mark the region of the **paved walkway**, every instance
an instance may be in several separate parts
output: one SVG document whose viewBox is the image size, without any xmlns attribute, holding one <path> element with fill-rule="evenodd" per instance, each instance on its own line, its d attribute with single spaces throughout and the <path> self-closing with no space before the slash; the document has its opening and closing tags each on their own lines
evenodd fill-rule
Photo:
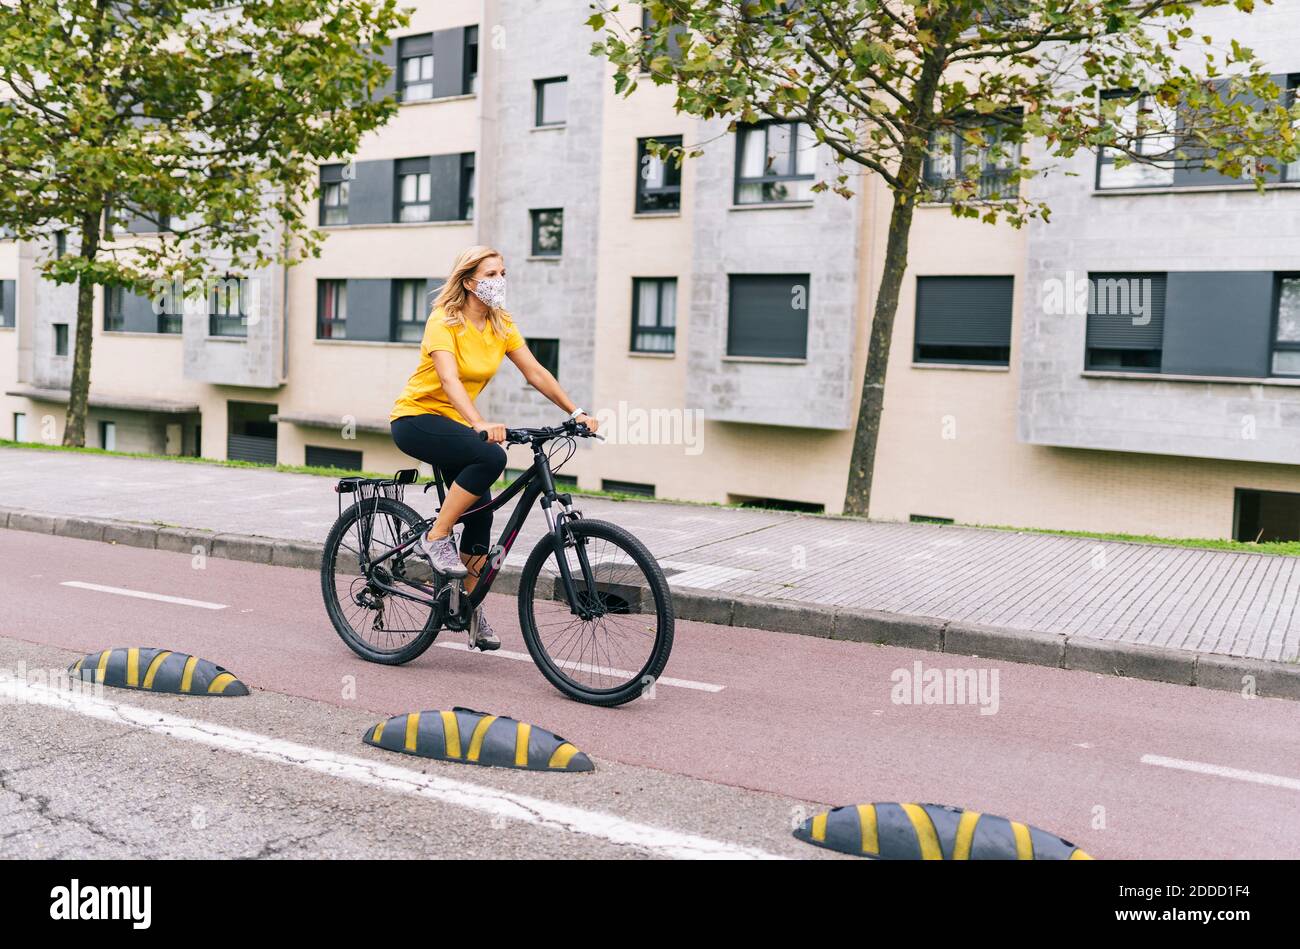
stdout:
<svg viewBox="0 0 1300 949">
<path fill-rule="evenodd" d="M 862 608 L 1003 627 L 1294 663 L 1300 655 L 1300 558 L 1169 547 L 920 524 L 896 524 L 704 506 L 582 498 L 579 505 L 587 515 L 615 521 L 639 536 L 661 561 L 673 587 L 815 604 Z M 0 504 L 51 514 L 104 517 L 320 543 L 338 512 L 330 478 L 259 470 L 8 448 L 0 450 Z M 533 515 L 508 562 L 522 563 L 544 523 Z M 432 512 L 432 496 L 409 490 L 406 498 L 418 511 Z"/>
</svg>

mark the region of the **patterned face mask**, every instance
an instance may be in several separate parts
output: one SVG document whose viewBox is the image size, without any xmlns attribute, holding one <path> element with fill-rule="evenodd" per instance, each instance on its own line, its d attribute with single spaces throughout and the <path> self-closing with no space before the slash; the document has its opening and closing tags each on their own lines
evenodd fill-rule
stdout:
<svg viewBox="0 0 1300 949">
<path fill-rule="evenodd" d="M 506 297 L 506 279 L 504 275 L 499 277 L 485 278 L 478 280 L 476 287 L 472 292 L 487 306 L 494 309 L 503 308 Z"/>
</svg>

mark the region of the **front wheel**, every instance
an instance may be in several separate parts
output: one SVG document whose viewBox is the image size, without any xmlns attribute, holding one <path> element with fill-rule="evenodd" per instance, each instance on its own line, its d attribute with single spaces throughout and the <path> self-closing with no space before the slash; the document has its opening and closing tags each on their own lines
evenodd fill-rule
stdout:
<svg viewBox="0 0 1300 949">
<path fill-rule="evenodd" d="M 650 690 L 664 669 L 672 647 L 674 618 L 671 594 L 661 568 L 643 544 L 624 529 L 602 520 L 573 519 L 566 522 L 563 550 L 558 552 L 554 534 L 547 534 L 531 552 L 519 580 L 518 604 L 521 629 L 529 652 L 544 676 L 560 691 L 581 702 L 604 706 L 622 705 Z M 560 557 L 568 565 L 580 612 L 575 612 L 567 598 L 560 571 Z"/>
</svg>

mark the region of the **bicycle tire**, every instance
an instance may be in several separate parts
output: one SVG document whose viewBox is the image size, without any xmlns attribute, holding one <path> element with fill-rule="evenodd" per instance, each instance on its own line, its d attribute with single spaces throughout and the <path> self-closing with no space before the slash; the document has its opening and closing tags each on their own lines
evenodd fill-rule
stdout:
<svg viewBox="0 0 1300 949">
<path fill-rule="evenodd" d="M 555 538 L 549 534 L 540 541 L 531 553 L 520 576 L 517 596 L 520 625 L 529 652 L 544 677 L 563 694 L 587 704 L 610 707 L 624 704 L 647 693 L 661 674 L 671 653 L 675 621 L 671 593 L 661 568 L 645 546 L 626 530 L 609 522 L 579 518 L 568 522 L 567 529 L 582 538 L 603 540 L 615 545 L 625 552 L 642 572 L 646 590 L 655 605 L 655 638 L 647 659 L 639 669 L 624 670 L 633 673 L 625 682 L 608 688 L 586 687 L 562 670 L 565 660 L 553 659 L 544 642 L 537 623 L 536 607 L 539 580 L 546 560 L 555 555 Z"/>
<path fill-rule="evenodd" d="M 373 518 L 380 514 L 396 519 L 406 531 L 414 529 L 423 519 L 413 508 L 390 498 L 381 498 L 352 505 L 337 519 L 326 539 L 321 564 L 321 585 L 327 613 L 335 630 L 351 650 L 365 660 L 388 665 L 400 665 L 411 661 L 425 652 L 436 638 L 440 628 L 433 608 L 410 601 L 402 601 L 403 607 L 426 615 L 419 629 L 403 630 L 413 634 L 409 641 L 392 649 L 380 649 L 367 642 L 354 627 L 340 600 L 336 570 L 344 543 L 360 517 Z M 357 574 L 351 589 L 358 583 L 367 588 L 366 578 Z M 354 599 L 352 605 L 354 611 L 362 608 Z M 382 604 L 386 600 L 381 596 L 378 601 Z"/>
</svg>

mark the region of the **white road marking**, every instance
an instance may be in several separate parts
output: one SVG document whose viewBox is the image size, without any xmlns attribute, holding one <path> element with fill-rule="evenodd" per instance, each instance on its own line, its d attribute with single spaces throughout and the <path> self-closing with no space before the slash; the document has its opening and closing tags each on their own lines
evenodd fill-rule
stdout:
<svg viewBox="0 0 1300 949">
<path fill-rule="evenodd" d="M 1300 779 L 1286 777 L 1272 774 L 1148 754 L 1141 757 L 1141 763 L 1151 765 L 1235 779 L 1258 784 L 1280 787 L 1300 791 Z"/>
<path fill-rule="evenodd" d="M 783 859 L 760 849 L 648 825 L 611 815 L 461 780 L 442 777 L 376 761 L 122 703 L 88 693 L 17 681 L 10 684 L 10 693 L 22 701 L 32 701 L 99 720 L 255 758 L 291 766 L 397 793 L 404 793 L 562 832 L 576 833 L 678 859 Z"/>
<path fill-rule="evenodd" d="M 120 595 L 212 610 L 219 610 L 226 609 L 227 605 L 204 601 L 127 589 L 79 581 L 62 581 L 60 585 L 81 589 Z"/>
<path fill-rule="evenodd" d="M 656 685 L 667 685 L 713 693 L 722 692 L 726 686 L 709 683 L 668 677 L 662 677 L 655 680 Z M 600 668 L 583 663 L 562 662 L 557 664 L 567 668 L 588 672 L 598 672 L 630 678 L 632 673 L 624 670 Z M 531 654 L 502 650 L 489 651 L 486 655 L 534 663 Z M 468 644 L 453 642 L 436 642 L 438 647 L 470 652 Z"/>
</svg>

